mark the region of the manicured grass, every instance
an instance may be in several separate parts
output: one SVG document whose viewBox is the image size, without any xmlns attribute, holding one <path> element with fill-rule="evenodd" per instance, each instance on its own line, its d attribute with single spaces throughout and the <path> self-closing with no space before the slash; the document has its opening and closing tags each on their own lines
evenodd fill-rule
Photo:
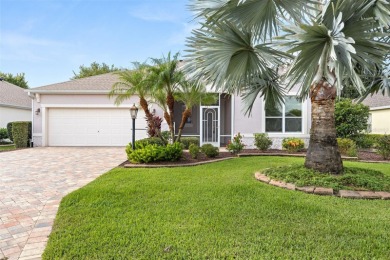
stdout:
<svg viewBox="0 0 390 260">
<path fill-rule="evenodd" d="M 12 145 L 0 145 L 0 151 L 3 151 L 12 150 L 16 149 L 14 144 L 10 144 Z"/>
<path fill-rule="evenodd" d="M 286 182 L 295 184 L 297 186 L 315 186 L 332 188 L 337 191 L 342 189 L 347 190 L 360 190 L 383 191 L 390 191 L 390 177 L 379 171 L 352 167 L 344 167 L 344 171 L 343 174 L 335 175 L 317 172 L 306 168 L 302 165 L 295 165 L 293 166 L 283 166 L 265 170 L 263 173 L 272 179 L 285 181 Z"/>
<path fill-rule="evenodd" d="M 290 164 L 303 164 L 302 158 L 271 157 L 250 157 L 230 160 L 212 164 L 194 167 L 150 169 L 114 169 L 83 188 L 72 193 L 63 199 L 43 259 L 234 259 L 390 259 L 390 201 L 378 200 L 351 200 L 335 197 L 319 196 L 281 189 L 254 180 L 254 172 L 267 168 Z M 386 176 L 390 176 L 390 166 L 383 164 L 366 164 L 346 161 L 347 166 L 372 168 L 384 172 Z"/>
</svg>

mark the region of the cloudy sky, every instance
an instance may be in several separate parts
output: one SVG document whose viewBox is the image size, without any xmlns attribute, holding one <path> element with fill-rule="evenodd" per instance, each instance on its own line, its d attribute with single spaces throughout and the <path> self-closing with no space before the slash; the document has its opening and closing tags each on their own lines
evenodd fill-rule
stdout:
<svg viewBox="0 0 390 260">
<path fill-rule="evenodd" d="M 187 8 L 188 0 L 33 0 L 0 0 L 0 71 L 6 73 L 24 73 L 30 87 L 35 87 L 69 80 L 73 75 L 73 71 L 77 72 L 80 65 L 88 65 L 95 61 L 99 63 L 113 64 L 118 67 L 129 68 L 132 61 L 144 61 L 150 57 L 158 58 L 170 51 L 175 52 L 179 51 L 184 55 L 185 45 L 185 39 L 196 25 L 192 20 L 192 15 Z"/>
</svg>

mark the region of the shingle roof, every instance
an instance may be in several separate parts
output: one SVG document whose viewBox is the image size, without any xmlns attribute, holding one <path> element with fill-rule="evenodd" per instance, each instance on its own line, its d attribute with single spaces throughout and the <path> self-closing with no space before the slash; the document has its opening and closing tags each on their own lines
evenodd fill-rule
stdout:
<svg viewBox="0 0 390 260">
<path fill-rule="evenodd" d="M 107 91 L 111 90 L 113 84 L 119 81 L 119 77 L 113 73 L 108 73 L 84 78 L 72 80 L 64 82 L 48 85 L 31 89 L 31 92 L 37 92 L 46 91 L 50 92 L 63 91 Z"/>
<path fill-rule="evenodd" d="M 362 103 L 365 105 L 371 107 L 369 108 L 383 107 L 390 106 L 390 96 L 386 95 L 382 95 L 381 93 L 378 93 L 371 96 L 370 94 Z"/>
<path fill-rule="evenodd" d="M 27 108 L 31 109 L 31 100 L 25 90 L 13 84 L 9 83 L 4 80 L 0 80 L 0 106 L 5 106 L 18 107 Z"/>
</svg>

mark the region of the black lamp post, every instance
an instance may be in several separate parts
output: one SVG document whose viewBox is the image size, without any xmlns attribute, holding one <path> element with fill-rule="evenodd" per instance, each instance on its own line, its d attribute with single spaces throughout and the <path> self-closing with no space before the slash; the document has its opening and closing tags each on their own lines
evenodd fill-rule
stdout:
<svg viewBox="0 0 390 260">
<path fill-rule="evenodd" d="M 130 109 L 130 113 L 132 120 L 132 149 L 135 150 L 135 120 L 137 117 L 138 109 L 135 105 L 134 103 L 133 105 Z"/>
</svg>

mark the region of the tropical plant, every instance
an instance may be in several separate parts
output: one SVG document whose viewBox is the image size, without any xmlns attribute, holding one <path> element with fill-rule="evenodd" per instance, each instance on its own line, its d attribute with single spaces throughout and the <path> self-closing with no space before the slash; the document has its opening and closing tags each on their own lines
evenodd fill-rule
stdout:
<svg viewBox="0 0 390 260">
<path fill-rule="evenodd" d="M 138 95 L 139 99 L 139 103 L 141 107 L 145 113 L 146 119 L 148 123 L 148 127 L 153 130 L 155 136 L 161 136 L 160 132 L 160 126 L 156 120 L 154 120 L 154 115 L 149 109 L 149 102 L 147 98 L 151 96 L 152 91 L 152 87 L 148 80 L 149 75 L 148 65 L 144 63 L 133 62 L 134 70 L 126 70 L 114 72 L 119 77 L 119 81 L 114 84 L 109 94 L 109 97 L 115 97 L 115 104 L 119 105 L 134 95 Z"/>
<path fill-rule="evenodd" d="M 282 148 L 286 149 L 287 151 L 292 153 L 293 152 L 297 152 L 303 149 L 304 147 L 304 141 L 301 139 L 300 138 L 288 137 L 289 138 L 284 138 L 282 141 Z"/>
<path fill-rule="evenodd" d="M 179 58 L 179 53 L 175 53 L 172 57 L 170 51 L 167 56 L 159 59 L 155 58 L 151 58 L 152 62 L 152 66 L 148 66 L 148 70 L 150 73 L 147 82 L 153 86 L 155 90 L 153 94 L 156 101 L 163 110 L 164 112 L 164 118 L 168 124 L 171 135 L 171 140 L 174 141 L 175 139 L 174 126 L 174 105 L 175 101 L 174 94 L 182 81 L 184 80 L 184 75 L 182 71 L 178 69 Z"/>
<path fill-rule="evenodd" d="M 191 8 L 202 21 L 202 27 L 193 31 L 192 36 L 188 38 L 189 53 L 188 57 L 190 61 L 186 69 L 216 87 L 231 92 L 240 91 L 250 113 L 255 100 L 259 95 L 265 100 L 267 108 L 282 102 L 285 93 L 295 86 L 299 86 L 299 95 L 302 100 L 310 96 L 312 111 L 310 141 L 304 166 L 323 172 L 341 173 L 343 169 L 341 158 L 337 145 L 334 113 L 336 96 L 343 90 L 343 82 L 349 80 L 360 94 L 366 91 L 363 80 L 368 75 L 374 75 L 380 79 L 378 84 L 381 88 L 390 87 L 384 68 L 386 56 L 390 53 L 390 44 L 389 35 L 382 29 L 390 25 L 390 3 L 385 0 L 334 0 L 324 1 L 300 0 L 285 0 L 253 1 L 231 0 L 211 1 L 192 0 Z M 282 87 L 277 71 L 280 65 L 290 64 L 284 77 L 288 80 L 286 88 Z M 276 35 L 283 35 L 274 41 Z"/>
</svg>

